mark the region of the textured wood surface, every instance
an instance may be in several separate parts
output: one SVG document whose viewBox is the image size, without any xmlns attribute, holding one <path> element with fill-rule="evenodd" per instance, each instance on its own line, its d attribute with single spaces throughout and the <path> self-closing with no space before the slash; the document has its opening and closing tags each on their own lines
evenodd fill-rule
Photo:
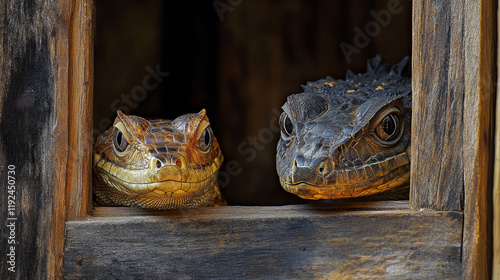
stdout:
<svg viewBox="0 0 500 280">
<path fill-rule="evenodd" d="M 158 212 L 121 208 L 99 208 L 94 212 L 96 216 L 85 221 L 71 221 L 67 223 L 67 236 L 65 252 L 64 272 L 67 279 L 93 278 L 98 279 L 159 279 L 163 278 L 180 279 L 199 279 L 206 278 L 229 279 L 461 279 L 460 260 L 462 214 L 458 212 L 410 211 L 407 203 L 394 202 L 390 204 L 379 203 L 332 205 L 305 205 L 262 207 L 224 207 Z"/>
<path fill-rule="evenodd" d="M 93 83 L 94 77 L 93 68 L 94 6 L 93 0 L 76 1 L 72 15 L 72 21 L 70 39 L 70 50 L 69 117 L 69 151 L 67 176 L 66 199 L 67 219 L 75 219 L 84 217 L 90 213 L 92 205 L 91 186 L 91 166 L 92 136 L 92 115 Z"/>
<path fill-rule="evenodd" d="M 463 152 L 464 160 L 464 226 L 463 249 L 463 275 L 465 279 L 488 279 L 491 275 L 492 233 L 492 201 L 494 142 L 494 104 L 495 96 L 494 83 L 496 76 L 495 71 L 495 46 L 497 6 L 495 1 L 483 0 L 465 1 L 464 11 L 465 15 L 465 104 L 463 112 L 464 122 Z"/>
<path fill-rule="evenodd" d="M 497 90 L 496 95 L 496 118 L 495 122 L 496 126 L 495 131 L 495 146 L 494 169 L 493 198 L 493 245 L 492 278 L 494 280 L 500 280 L 500 94 Z M 498 54 L 500 51 L 500 37 L 497 33 L 497 65 L 500 65 L 500 57 Z M 497 31 L 500 30 L 500 16 L 497 19 Z M 500 80 L 497 75 L 497 89 L 500 87 Z"/>
<path fill-rule="evenodd" d="M 464 210 L 463 270 L 465 279 L 485 279 L 490 276 L 491 230 L 491 204 L 489 200 L 492 183 L 494 89 L 493 91 L 494 65 L 494 43 L 496 8 L 494 1 L 460 1 L 446 2 L 429 0 L 413 2 L 414 25 L 413 38 L 413 105 L 412 128 L 412 188 L 410 200 L 413 208 L 427 208 L 441 210 Z"/>
<path fill-rule="evenodd" d="M 464 131 L 464 121 L 463 114 L 465 93 L 464 24 L 464 10 L 463 1 L 449 2 L 426 0 L 413 2 L 413 27 L 412 82 L 413 92 L 412 115 L 412 134 L 411 181 L 412 187 L 410 196 L 412 208 L 429 208 L 439 210 L 463 210 L 464 162 L 462 150 Z"/>
<path fill-rule="evenodd" d="M 64 232 L 66 168 L 68 157 L 68 121 L 69 39 L 69 25 L 71 19 L 72 1 L 2 1 L 0 5 L 0 43 L 0 134 L 0 199 L 2 207 L 0 214 L 1 228 L 0 255 L 0 279 L 55 279 L 61 275 Z M 9 165 L 15 165 L 15 209 L 12 217 L 7 210 L 8 195 L 14 195 L 7 192 L 8 179 L 7 170 Z M 7 236 L 15 236 L 15 273 L 8 270 L 11 265 L 7 263 L 7 256 L 13 244 L 8 244 Z M 7 217 L 16 218 L 14 234 L 6 227 Z"/>
<path fill-rule="evenodd" d="M 495 148 L 494 171 L 493 196 L 493 263 L 492 280 L 500 280 L 500 95 L 497 90 L 496 97 L 496 117 L 495 140 Z M 497 54 L 500 49 L 500 44 L 498 44 L 498 37 L 497 39 Z M 497 89 L 500 88 L 500 79 L 497 79 Z M 496 65 L 500 65 L 500 57 L 497 56 L 498 61 Z M 500 18 L 498 18 L 498 28 L 500 28 Z"/>
</svg>

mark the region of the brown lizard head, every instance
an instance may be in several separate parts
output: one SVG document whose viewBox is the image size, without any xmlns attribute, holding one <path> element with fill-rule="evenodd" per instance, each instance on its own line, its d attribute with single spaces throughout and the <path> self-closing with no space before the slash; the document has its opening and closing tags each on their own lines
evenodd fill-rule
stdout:
<svg viewBox="0 0 500 280">
<path fill-rule="evenodd" d="M 93 153 L 94 194 L 98 203 L 111 206 L 135 206 L 159 209 L 181 208 L 222 204 L 222 199 L 217 183 L 217 174 L 223 158 L 219 145 L 213 134 L 206 112 L 203 110 L 196 114 L 189 114 L 183 115 L 173 120 L 149 120 L 136 116 L 128 116 L 119 111 L 113 126 L 97 138 Z"/>
</svg>

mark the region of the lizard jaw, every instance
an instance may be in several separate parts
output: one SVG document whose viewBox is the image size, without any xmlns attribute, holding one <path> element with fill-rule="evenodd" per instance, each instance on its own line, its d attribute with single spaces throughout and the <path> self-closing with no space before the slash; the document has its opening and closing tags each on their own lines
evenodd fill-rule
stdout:
<svg viewBox="0 0 500 280">
<path fill-rule="evenodd" d="M 410 169 L 409 164 L 406 164 L 381 177 L 374 178 L 370 180 L 354 184 L 342 185 L 337 185 L 333 184 L 329 185 L 319 185 L 306 182 L 301 182 L 295 183 L 287 182 L 284 178 L 280 177 L 280 184 L 286 191 L 294 194 L 302 198 L 307 199 L 319 200 L 320 199 L 334 199 L 349 198 L 377 194 L 394 188 L 404 184 L 410 180 Z"/>
</svg>

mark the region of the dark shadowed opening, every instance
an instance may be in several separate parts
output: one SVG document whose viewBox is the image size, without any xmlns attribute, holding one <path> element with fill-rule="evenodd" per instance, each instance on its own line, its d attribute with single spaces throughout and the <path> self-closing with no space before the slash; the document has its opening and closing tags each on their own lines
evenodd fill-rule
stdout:
<svg viewBox="0 0 500 280">
<path fill-rule="evenodd" d="M 276 145 L 279 135 L 278 123 L 282 105 L 289 94 L 301 92 L 301 84 L 329 76 L 342 79 L 349 68 L 355 73 L 365 71 L 365 62 L 379 53 L 391 64 L 398 63 L 405 55 L 411 55 L 411 1 L 322 1 L 290 0 L 270 1 L 265 0 L 241 1 L 171 1 L 149 0 L 144 1 L 96 1 L 97 21 L 96 27 L 95 58 L 94 137 L 111 125 L 118 109 L 130 114 L 171 119 L 183 114 L 198 112 L 204 107 L 225 156 L 220 178 L 223 193 L 231 205 L 276 205 L 307 202 L 285 192 L 279 184 L 275 166 Z"/>
</svg>

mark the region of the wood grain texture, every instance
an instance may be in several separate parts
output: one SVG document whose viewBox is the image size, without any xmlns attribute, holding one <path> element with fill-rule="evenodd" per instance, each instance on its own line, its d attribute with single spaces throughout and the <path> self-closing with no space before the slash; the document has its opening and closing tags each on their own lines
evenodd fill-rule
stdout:
<svg viewBox="0 0 500 280">
<path fill-rule="evenodd" d="M 62 276 L 62 258 L 64 234 L 66 169 L 68 156 L 68 114 L 69 44 L 69 24 L 71 19 L 72 1 L 2 1 L 0 8 L 0 42 L 0 83 L 0 167 L 1 171 L 0 184 L 0 200 L 5 208 L 0 211 L 0 219 L 4 224 L 7 219 L 7 165 L 15 165 L 15 204 L 15 249 L 16 259 L 15 272 L 9 271 L 6 256 L 12 245 L 7 243 L 7 237 L 12 235 L 7 227 L 1 226 L 0 259 L 0 279 L 55 279 Z"/>
<path fill-rule="evenodd" d="M 491 1 L 460 1 L 446 2 L 429 0 L 413 2 L 414 23 L 413 74 L 413 93 L 411 190 L 410 201 L 413 208 L 427 208 L 439 210 L 464 210 L 463 271 L 465 279 L 486 279 L 490 276 L 491 230 L 491 204 L 490 198 L 492 182 L 494 89 L 493 91 L 495 17 L 496 5 Z"/>
<path fill-rule="evenodd" d="M 494 171 L 493 194 L 493 251 L 492 274 L 492 280 L 500 280 L 500 94 L 497 90 L 496 95 L 496 99 L 495 142 Z M 500 52 L 500 37 L 497 33 L 497 54 Z M 497 30 L 500 30 L 500 16 L 497 19 Z M 497 76 L 497 88 L 500 88 L 500 80 Z M 500 65 L 500 56 L 497 56 L 497 65 Z"/>
<path fill-rule="evenodd" d="M 486 279 L 491 276 L 492 230 L 492 203 L 491 198 L 493 181 L 494 137 L 494 108 L 495 92 L 494 88 L 495 68 L 495 43 L 497 6 L 495 1 L 482 0 L 465 1 L 464 11 L 465 29 L 464 39 L 465 43 L 465 72 L 464 129 L 463 146 L 462 150 L 464 165 L 464 222 L 463 257 L 463 274 L 466 279 Z"/>
<path fill-rule="evenodd" d="M 231 279 L 461 279 L 460 259 L 462 215 L 458 212 L 413 211 L 408 209 L 408 203 L 396 203 L 384 206 L 376 203 L 334 206 L 324 205 L 303 205 L 264 207 L 225 207 L 167 211 L 160 214 L 137 209 L 95 209 L 96 216 L 85 221 L 71 221 L 67 223 L 67 238 L 65 252 L 65 278 L 70 279 L 92 278 L 99 279 L 200 279 L 204 278 Z"/>
<path fill-rule="evenodd" d="M 496 99 L 495 142 L 494 171 L 493 194 L 493 250 L 492 273 L 492 280 L 500 280 L 500 92 L 497 90 L 496 95 Z M 500 65 L 500 57 L 498 54 L 500 51 L 500 37 L 497 31 L 497 38 L 496 37 L 497 45 L 497 65 Z M 497 17 L 497 30 L 500 30 L 500 17 Z M 497 75 L 497 88 L 500 88 L 500 80 Z"/>
<path fill-rule="evenodd" d="M 226 215 L 231 214 L 227 218 L 233 217 L 233 214 L 256 213 L 271 213 L 271 209 L 279 210 L 281 215 L 288 213 L 296 213 L 297 209 L 301 209 L 303 215 L 310 214 L 314 214 L 318 211 L 327 210 L 331 211 L 335 210 L 340 212 L 345 211 L 385 211 L 408 210 L 408 201 L 393 201 L 385 202 L 376 201 L 372 202 L 361 202 L 339 203 L 316 203 L 309 205 L 296 206 L 264 207 L 228 207 L 220 207 L 200 209 L 190 212 L 198 217 L 208 217 L 216 215 Z M 143 216 L 160 216 L 168 213 L 172 216 L 178 215 L 185 216 L 188 212 L 183 210 L 164 212 L 166 211 L 125 207 L 95 207 L 93 213 L 93 217 L 97 218 Z"/>
<path fill-rule="evenodd" d="M 464 7 L 463 1 L 444 2 L 440 1 L 427 0 L 423 1 L 413 1 L 413 26 L 412 83 L 413 93 L 412 116 L 412 129 L 411 188 L 410 199 L 412 208 L 428 208 L 438 210 L 463 210 L 464 162 L 462 151 L 464 124 L 463 115 L 465 92 L 464 69 L 465 65 L 464 56 Z"/>
<path fill-rule="evenodd" d="M 71 20 L 70 51 L 69 112 L 69 152 L 67 176 L 66 199 L 67 219 L 71 220 L 84 217 L 91 212 L 92 203 L 91 186 L 91 163 L 92 139 L 92 115 L 93 85 L 94 78 L 93 74 L 94 24 L 94 0 L 76 1 Z"/>
</svg>

